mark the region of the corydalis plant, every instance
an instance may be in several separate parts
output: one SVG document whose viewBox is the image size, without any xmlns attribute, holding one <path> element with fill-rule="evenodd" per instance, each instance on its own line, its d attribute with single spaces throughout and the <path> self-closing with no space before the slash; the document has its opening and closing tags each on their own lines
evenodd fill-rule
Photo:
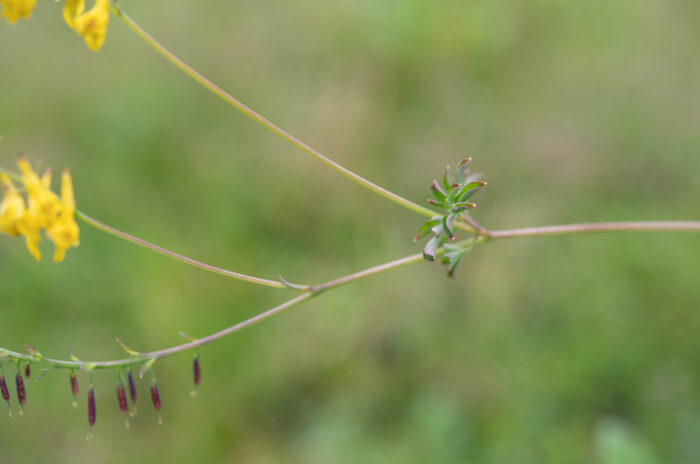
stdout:
<svg viewBox="0 0 700 464">
<path fill-rule="evenodd" d="M 472 158 L 467 158 L 460 161 L 453 174 L 448 165 L 445 170 L 441 182 L 434 180 L 430 187 L 434 198 L 427 202 L 444 210 L 444 214 L 432 218 L 424 223 L 419 230 L 414 242 L 429 234 L 433 235 L 423 249 L 423 257 L 429 261 L 435 261 L 439 249 L 445 245 L 445 252 L 442 256 L 442 262 L 448 265 L 448 275 L 452 277 L 464 254 L 469 249 L 464 247 L 446 244 L 447 240 L 455 240 L 455 220 L 465 219 L 462 215 L 477 205 L 467 201 L 481 189 L 486 186 L 486 182 L 478 181 L 480 174 L 470 173 L 468 167 L 471 162 Z"/>
</svg>

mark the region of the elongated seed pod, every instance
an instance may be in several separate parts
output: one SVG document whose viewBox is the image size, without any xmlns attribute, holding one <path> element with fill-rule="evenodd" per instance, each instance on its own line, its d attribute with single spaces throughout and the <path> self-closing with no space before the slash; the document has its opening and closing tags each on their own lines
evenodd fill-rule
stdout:
<svg viewBox="0 0 700 464">
<path fill-rule="evenodd" d="M 24 383 L 24 381 L 21 374 L 18 372 L 16 375 L 16 386 L 18 399 L 20 406 L 24 405 L 26 401 L 26 393 Z"/>
<path fill-rule="evenodd" d="M 129 389 L 130 397 L 133 403 L 134 402 L 135 402 L 137 397 L 137 393 L 134 379 L 131 371 L 129 371 L 128 375 Z"/>
<path fill-rule="evenodd" d="M 94 393 L 94 389 L 90 386 L 88 393 L 88 415 L 89 423 L 91 427 L 94 425 L 96 418 L 96 409 Z"/>
<path fill-rule="evenodd" d="M 200 367 L 199 358 L 198 356 L 194 358 L 193 365 L 193 369 L 194 383 L 195 387 L 198 386 L 201 380 L 201 372 Z"/>
<path fill-rule="evenodd" d="M 3 399 L 9 404 L 10 398 L 9 390 L 8 389 L 5 378 L 3 374 L 0 374 L 0 391 L 2 394 Z"/>
<path fill-rule="evenodd" d="M 154 406 L 156 410 L 160 410 L 161 408 L 161 402 L 157 385 L 154 383 L 152 384 L 151 385 L 151 395 Z"/>
<path fill-rule="evenodd" d="M 128 408 L 126 396 L 124 387 L 120 382 L 117 387 L 117 394 L 120 410 L 124 413 L 126 413 Z"/>
<path fill-rule="evenodd" d="M 72 391 L 73 396 L 77 399 L 78 393 L 79 393 L 78 382 L 74 372 L 71 371 L 70 376 L 71 389 Z"/>
<path fill-rule="evenodd" d="M 30 364 L 28 363 L 26 363 L 24 369 L 24 373 L 26 378 L 29 378 L 31 373 Z"/>
</svg>

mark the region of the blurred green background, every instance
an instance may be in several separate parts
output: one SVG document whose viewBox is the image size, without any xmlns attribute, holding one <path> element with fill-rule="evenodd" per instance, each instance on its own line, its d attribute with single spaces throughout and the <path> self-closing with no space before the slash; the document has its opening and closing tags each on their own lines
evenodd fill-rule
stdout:
<svg viewBox="0 0 700 464">
<path fill-rule="evenodd" d="M 438 265 L 422 264 L 347 286 L 201 350 L 203 381 L 198 398 L 191 399 L 191 354 L 185 354 L 156 363 L 165 423 L 159 427 L 142 382 L 138 414 L 127 431 L 116 403 L 114 372 L 101 370 L 95 377 L 98 413 L 93 442 L 87 444 L 86 376 L 82 373 L 80 408 L 72 409 L 67 373 L 60 371 L 29 385 L 25 415 L 11 419 L 0 413 L 2 462 L 141 463 L 164 462 L 329 463 L 687 463 L 700 461 L 700 237 L 692 234 L 642 233 L 495 242 L 468 254 L 453 284 Z M 491 229 L 586 221 L 700 219 L 700 5 L 697 1 L 625 0 L 562 2 L 547 0 L 352 0 L 149 2 L 122 0 L 122 7 L 169 48 L 224 88 L 289 131 L 356 172 L 414 201 L 424 202 L 432 179 L 467 154 L 489 182 L 473 215 Z M 94 55 L 62 21 L 60 3 L 40 0 L 30 21 L 0 25 L 0 165 L 11 168 L 20 150 L 38 167 L 72 168 L 79 208 L 105 222 L 176 251 L 213 264 L 264 277 L 316 283 L 421 250 L 411 240 L 422 219 L 336 175 L 224 104 L 153 52 L 113 16 L 104 48 Z M 47 355 L 65 357 L 66 344 L 85 360 L 123 357 L 114 337 L 143 352 L 180 343 L 178 330 L 202 337 L 286 300 L 290 293 L 246 284 L 200 271 L 83 226 L 80 247 L 70 251 L 65 263 L 34 262 L 21 240 L 0 236 L 0 346 L 18 350 L 30 343 Z"/>
</svg>

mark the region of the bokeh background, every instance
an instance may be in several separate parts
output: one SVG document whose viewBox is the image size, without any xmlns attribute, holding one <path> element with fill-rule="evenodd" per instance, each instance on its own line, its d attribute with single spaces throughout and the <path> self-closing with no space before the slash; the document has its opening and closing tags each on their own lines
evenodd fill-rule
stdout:
<svg viewBox="0 0 700 464">
<path fill-rule="evenodd" d="M 201 350 L 203 380 L 198 397 L 191 398 L 191 353 L 157 362 L 164 425 L 159 426 L 142 382 L 137 414 L 126 431 L 115 399 L 115 372 L 101 370 L 95 377 L 98 417 L 92 442 L 87 443 L 86 376 L 81 374 L 81 404 L 74 410 L 64 370 L 29 385 L 25 415 L 11 419 L 0 413 L 2 462 L 141 463 L 165 462 L 332 463 L 687 463 L 700 461 L 700 236 L 681 233 L 637 233 L 495 242 L 478 248 L 465 259 L 453 284 L 438 265 L 421 264 L 344 287 Z M 477 198 L 476 218 L 492 229 L 587 221 L 700 219 L 700 5 L 697 1 L 625 0 L 562 2 L 546 0 L 352 0 L 148 2 L 122 0 L 122 7 L 158 39 L 211 79 L 289 131 L 358 173 L 414 201 L 424 202 L 433 178 L 468 154 L 490 184 Z M 104 48 L 94 55 L 61 20 L 61 3 L 40 0 L 30 21 L 0 26 L 0 165 L 11 168 L 20 150 L 37 166 L 72 169 L 80 209 L 109 224 L 205 262 L 264 277 L 316 283 L 421 250 L 412 240 L 421 218 L 345 180 L 233 110 L 159 57 L 113 16 Z M 83 226 L 80 247 L 70 251 L 65 263 L 34 262 L 20 239 L 0 237 L 0 346 L 18 350 L 30 343 L 47 355 L 64 356 L 67 344 L 82 358 L 94 360 L 123 357 L 114 337 L 143 352 L 180 343 L 179 330 L 202 337 L 284 301 L 290 294 L 208 274 Z"/>
</svg>

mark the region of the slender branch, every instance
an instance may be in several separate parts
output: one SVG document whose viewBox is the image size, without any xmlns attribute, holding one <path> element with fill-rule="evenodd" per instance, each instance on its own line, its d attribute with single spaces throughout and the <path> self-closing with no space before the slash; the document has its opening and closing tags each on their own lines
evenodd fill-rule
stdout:
<svg viewBox="0 0 700 464">
<path fill-rule="evenodd" d="M 391 201 L 419 214 L 429 217 L 436 215 L 434 211 L 419 205 L 369 181 L 339 164 L 290 134 L 279 127 L 213 83 L 179 58 L 157 41 L 116 5 L 112 5 L 112 11 L 145 42 L 174 65 L 204 87 L 229 104 L 280 137 L 303 151 L 309 155 L 347 178 L 353 181 Z"/>
<path fill-rule="evenodd" d="M 498 239 L 543 236 L 550 236 L 582 234 L 612 232 L 635 231 L 700 231 L 700 221 L 654 221 L 640 222 L 617 222 L 587 223 L 547 226 L 501 230 L 486 231 L 484 235 L 490 239 Z"/>
<path fill-rule="evenodd" d="M 418 263 L 423 262 L 422 254 L 415 254 L 354 273 L 323 283 L 309 287 L 307 292 L 246 320 L 203 338 L 162 350 L 138 354 L 129 358 L 109 361 L 91 362 L 59 360 L 0 348 L 0 357 L 46 364 L 50 366 L 68 368 L 78 368 L 90 370 L 129 366 L 167 357 L 211 343 L 259 322 L 287 309 L 294 307 L 328 290 L 359 280 L 385 272 Z M 620 222 L 575 224 L 491 231 L 486 229 L 479 235 L 458 243 L 457 246 L 470 246 L 490 240 L 521 237 L 568 235 L 607 232 L 638 231 L 700 231 L 700 221 L 659 221 L 655 222 Z M 103 227 L 98 227 L 112 234 L 111 228 L 95 221 Z M 140 244 L 141 240 L 126 234 L 135 243 Z M 123 232 L 116 231 L 118 236 L 122 237 Z M 444 249 L 440 249 L 438 255 L 444 254 Z"/>
<path fill-rule="evenodd" d="M 77 211 L 75 216 L 87 224 L 109 234 L 159 253 L 198 268 L 214 273 L 228 277 L 270 287 L 283 289 L 290 288 L 282 282 L 264 279 L 236 272 L 210 265 L 179 254 L 117 229 L 101 222 L 79 211 Z"/>
<path fill-rule="evenodd" d="M 282 311 L 298 305 L 314 297 L 323 291 L 338 287 L 345 284 L 405 266 L 422 262 L 422 254 L 416 254 L 370 268 L 312 287 L 313 291 L 305 293 L 283 303 L 253 317 L 203 338 L 162 350 L 138 354 L 125 359 L 95 362 L 75 361 L 60 360 L 22 353 L 0 348 L 0 357 L 6 357 L 18 360 L 22 360 L 65 368 L 75 368 L 91 370 L 130 366 L 143 363 L 151 359 L 159 359 L 197 348 L 211 343 L 270 317 Z"/>
</svg>

